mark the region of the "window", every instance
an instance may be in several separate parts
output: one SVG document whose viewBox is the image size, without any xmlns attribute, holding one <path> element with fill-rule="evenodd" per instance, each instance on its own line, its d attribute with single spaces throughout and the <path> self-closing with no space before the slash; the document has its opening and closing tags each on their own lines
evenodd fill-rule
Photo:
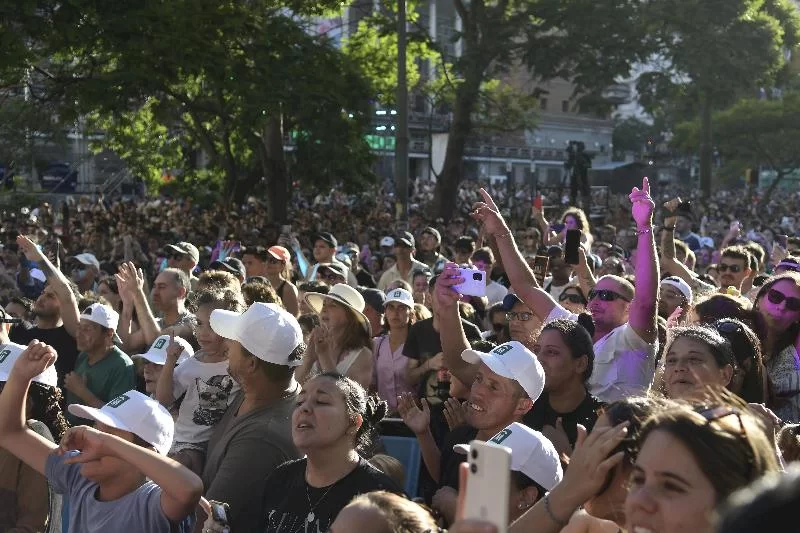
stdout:
<svg viewBox="0 0 800 533">
<path fill-rule="evenodd" d="M 562 112 L 566 113 L 569 112 L 569 101 L 567 100 L 563 100 L 562 103 Z"/>
<path fill-rule="evenodd" d="M 547 110 L 548 101 L 547 98 L 541 98 L 540 101 L 540 109 L 543 110 Z"/>
</svg>

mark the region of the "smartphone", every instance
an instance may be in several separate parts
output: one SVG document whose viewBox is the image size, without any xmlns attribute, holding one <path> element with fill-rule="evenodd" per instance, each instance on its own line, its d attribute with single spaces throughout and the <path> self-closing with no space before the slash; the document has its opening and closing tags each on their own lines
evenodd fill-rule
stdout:
<svg viewBox="0 0 800 533">
<path fill-rule="evenodd" d="M 464 518 L 486 521 L 494 525 L 499 533 L 506 533 L 509 519 L 509 502 L 510 492 L 507 488 L 510 484 L 511 460 L 511 449 L 494 443 L 472 440 L 468 458 L 469 468 L 465 493 Z"/>
<path fill-rule="evenodd" d="M 564 262 L 571 265 L 576 265 L 580 263 L 579 250 L 582 233 L 579 229 L 569 229 L 566 234 L 566 238 L 564 252 Z"/>
<path fill-rule="evenodd" d="M 217 525 L 221 526 L 223 532 L 229 532 L 230 530 L 229 526 L 230 522 L 230 509 L 228 504 L 211 500 L 209 503 L 211 508 L 212 514 L 211 518 Z"/>
<path fill-rule="evenodd" d="M 458 285 L 454 285 L 453 287 L 459 294 L 478 297 L 482 297 L 486 295 L 486 274 L 481 270 L 470 268 L 459 268 L 458 272 L 460 277 L 464 278 L 464 282 Z"/>
<path fill-rule="evenodd" d="M 536 278 L 538 283 L 540 287 L 544 287 L 544 280 L 547 274 L 549 262 L 549 257 L 544 255 L 537 255 L 534 260 L 533 273 Z"/>
<path fill-rule="evenodd" d="M 533 203 L 533 207 L 541 211 L 543 207 L 543 199 L 541 194 L 539 194 L 535 196 Z"/>
<path fill-rule="evenodd" d="M 551 224 L 550 229 L 557 234 L 564 230 L 565 226 L 565 225 L 561 223 L 556 223 L 558 224 Z"/>
</svg>

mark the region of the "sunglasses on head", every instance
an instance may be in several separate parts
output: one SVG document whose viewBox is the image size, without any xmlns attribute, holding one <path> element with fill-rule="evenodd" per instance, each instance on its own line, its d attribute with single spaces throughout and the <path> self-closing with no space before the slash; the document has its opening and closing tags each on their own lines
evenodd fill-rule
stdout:
<svg viewBox="0 0 800 533">
<path fill-rule="evenodd" d="M 735 322 L 724 320 L 720 320 L 713 324 L 715 328 L 718 332 L 729 334 L 737 333 L 741 333 L 744 331 L 741 325 Z"/>
<path fill-rule="evenodd" d="M 726 272 L 730 270 L 733 273 L 738 273 L 743 270 L 741 266 L 733 264 L 719 263 L 716 269 L 720 272 Z"/>
<path fill-rule="evenodd" d="M 589 302 L 590 301 L 596 298 L 602 301 L 611 302 L 620 299 L 624 301 L 629 302 L 630 300 L 624 296 L 616 292 L 609 290 L 595 290 L 593 289 L 589 291 L 588 298 Z"/>
<path fill-rule="evenodd" d="M 742 418 L 742 414 L 740 410 L 734 407 L 722 405 L 722 406 L 700 409 L 696 410 L 697 413 L 704 417 L 709 426 L 712 422 L 718 421 L 729 416 L 735 416 L 738 422 L 739 430 L 736 435 L 741 439 L 746 450 L 748 461 L 748 467 L 751 472 L 755 462 L 755 455 L 752 447 L 749 441 L 747 432 Z M 727 426 L 724 426 L 727 430 Z"/>
<path fill-rule="evenodd" d="M 569 301 L 570 303 L 577 304 L 586 304 L 587 302 L 582 295 L 577 294 L 573 293 L 562 293 L 559 297 L 559 302 Z"/>
<path fill-rule="evenodd" d="M 519 320 L 524 322 L 533 319 L 534 314 L 530 312 L 506 312 L 505 316 L 507 321 Z"/>
<path fill-rule="evenodd" d="M 770 303 L 777 305 L 785 301 L 785 308 L 791 311 L 800 311 L 800 298 L 789 297 L 772 287 L 767 293 L 767 298 Z"/>
</svg>

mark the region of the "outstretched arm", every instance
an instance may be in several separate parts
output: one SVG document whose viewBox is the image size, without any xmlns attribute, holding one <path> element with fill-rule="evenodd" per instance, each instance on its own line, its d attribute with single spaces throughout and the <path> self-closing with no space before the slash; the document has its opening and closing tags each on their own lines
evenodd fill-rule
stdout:
<svg viewBox="0 0 800 533">
<path fill-rule="evenodd" d="M 647 342 L 654 342 L 657 338 L 657 330 L 656 325 L 658 302 L 659 274 L 659 266 L 656 256 L 656 249 L 653 231 L 653 214 L 655 205 L 650 195 L 649 179 L 645 177 L 642 183 L 642 189 L 634 187 L 629 197 L 632 203 L 632 214 L 637 226 L 638 242 L 636 271 L 636 291 L 630 306 L 629 317 L 629 323 L 640 338 Z"/>
</svg>

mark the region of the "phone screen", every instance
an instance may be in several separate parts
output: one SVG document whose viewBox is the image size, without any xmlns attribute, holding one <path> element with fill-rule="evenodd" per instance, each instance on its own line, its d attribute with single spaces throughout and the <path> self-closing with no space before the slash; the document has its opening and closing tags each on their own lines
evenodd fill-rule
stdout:
<svg viewBox="0 0 800 533">
<path fill-rule="evenodd" d="M 581 238 L 581 231 L 577 229 L 571 229 L 567 231 L 564 253 L 564 259 L 567 264 L 576 265 L 580 263 L 579 250 Z"/>
</svg>

